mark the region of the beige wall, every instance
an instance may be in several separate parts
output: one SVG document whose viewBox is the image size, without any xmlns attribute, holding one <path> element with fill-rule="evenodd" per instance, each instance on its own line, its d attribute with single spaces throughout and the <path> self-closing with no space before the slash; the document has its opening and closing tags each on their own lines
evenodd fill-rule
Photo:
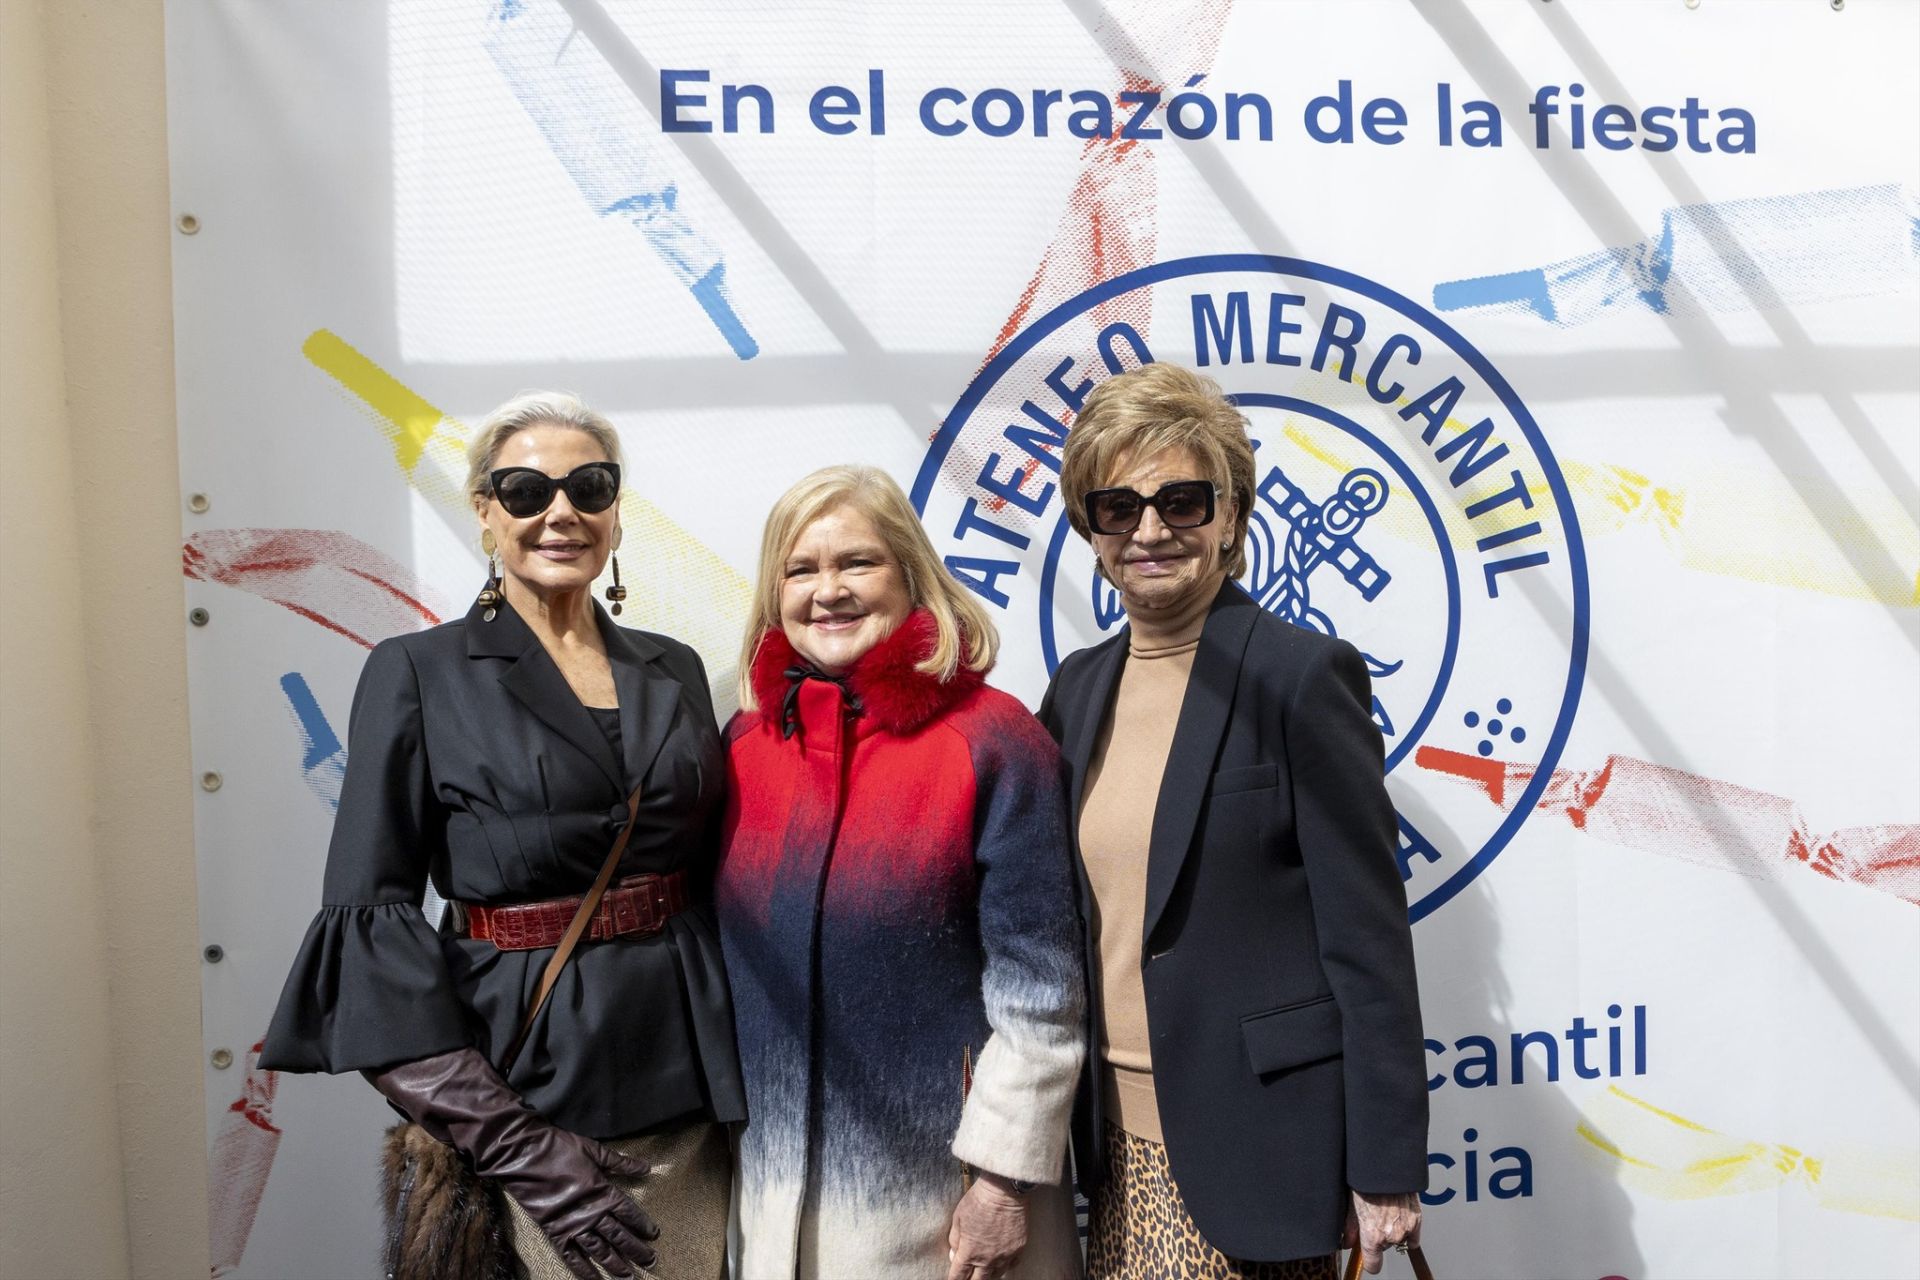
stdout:
<svg viewBox="0 0 1920 1280">
<path fill-rule="evenodd" d="M 0 504 L 0 766 L 0 1258 L 0 1276 L 206 1276 L 206 1118 L 202 1090 L 199 989 L 172 356 L 163 24 L 160 0 L 0 0 L 0 450 L 17 467 Z"/>
</svg>

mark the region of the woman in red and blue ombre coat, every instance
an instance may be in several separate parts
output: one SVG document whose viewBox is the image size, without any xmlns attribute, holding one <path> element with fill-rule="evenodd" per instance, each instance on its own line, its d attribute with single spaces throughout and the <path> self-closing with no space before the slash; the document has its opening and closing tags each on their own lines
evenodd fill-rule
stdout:
<svg viewBox="0 0 1920 1280">
<path fill-rule="evenodd" d="M 1054 743 L 1019 701 L 984 684 L 997 642 L 985 613 L 943 568 L 900 487 L 874 468 L 836 467 L 810 475 L 776 503 L 763 537 L 755 617 L 742 657 L 741 711 L 728 729 L 730 797 L 716 897 L 736 1012 L 750 1119 L 739 1148 L 740 1272 L 747 1280 L 860 1276 L 965 1280 L 1078 1276 L 1079 1257 L 1064 1169 L 1067 1122 L 1083 1053 L 1084 991 L 1060 765 Z"/>
</svg>

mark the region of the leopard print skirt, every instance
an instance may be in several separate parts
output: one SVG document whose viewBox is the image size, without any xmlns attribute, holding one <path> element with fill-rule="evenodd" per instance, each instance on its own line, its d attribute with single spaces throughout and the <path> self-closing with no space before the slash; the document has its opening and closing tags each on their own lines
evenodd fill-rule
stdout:
<svg viewBox="0 0 1920 1280">
<path fill-rule="evenodd" d="M 1165 1147 L 1107 1124 L 1106 1181 L 1092 1199 L 1089 1221 L 1087 1267 L 1088 1280 L 1334 1280 L 1337 1272 L 1335 1255 L 1278 1262 L 1248 1261 L 1230 1258 L 1208 1243 L 1196 1228 L 1172 1179 Z"/>
</svg>

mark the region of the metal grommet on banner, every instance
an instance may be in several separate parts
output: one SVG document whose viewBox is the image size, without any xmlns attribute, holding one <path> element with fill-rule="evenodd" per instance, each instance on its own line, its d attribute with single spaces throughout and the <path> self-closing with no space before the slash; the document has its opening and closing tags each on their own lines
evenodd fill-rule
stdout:
<svg viewBox="0 0 1920 1280">
<path fill-rule="evenodd" d="M 1838 12 L 1844 10 L 1845 6 L 1845 0 L 1830 0 L 1830 6 L 1833 11 Z"/>
<path fill-rule="evenodd" d="M 233 1064 L 233 1054 L 229 1049 L 220 1048 L 213 1051 L 210 1055 L 210 1060 L 213 1067 L 220 1070 L 228 1069 Z"/>
<path fill-rule="evenodd" d="M 187 505 L 189 510 L 196 514 L 204 514 L 210 509 L 210 499 L 206 493 L 194 493 L 188 496 Z"/>
<path fill-rule="evenodd" d="M 200 223 L 197 217 L 190 213 L 181 213 L 177 219 L 176 226 L 183 235 L 196 235 L 200 228 Z"/>
<path fill-rule="evenodd" d="M 224 783 L 220 773 L 213 771 L 208 771 L 201 774 L 200 783 L 202 789 L 208 792 L 214 792 L 219 790 Z"/>
<path fill-rule="evenodd" d="M 209 611 L 203 607 L 195 607 L 189 611 L 189 620 L 194 626 L 201 627 L 206 626 L 210 620 Z"/>
<path fill-rule="evenodd" d="M 208 944 L 203 949 L 203 959 L 210 964 L 220 963 L 224 958 L 224 948 L 218 944 Z"/>
</svg>

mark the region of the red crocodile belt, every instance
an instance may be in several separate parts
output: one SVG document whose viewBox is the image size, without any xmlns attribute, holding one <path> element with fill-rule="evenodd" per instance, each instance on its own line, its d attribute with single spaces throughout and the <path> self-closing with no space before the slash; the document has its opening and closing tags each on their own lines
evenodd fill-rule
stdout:
<svg viewBox="0 0 1920 1280">
<path fill-rule="evenodd" d="M 624 878 L 606 891 L 591 921 L 586 937 L 590 940 L 655 933 L 663 929 L 667 920 L 687 907 L 684 872 L 649 874 Z M 468 936 L 489 941 L 502 951 L 540 949 L 558 945 L 583 900 L 583 895 L 530 903 L 492 905 L 458 904 L 465 915 Z"/>
</svg>

